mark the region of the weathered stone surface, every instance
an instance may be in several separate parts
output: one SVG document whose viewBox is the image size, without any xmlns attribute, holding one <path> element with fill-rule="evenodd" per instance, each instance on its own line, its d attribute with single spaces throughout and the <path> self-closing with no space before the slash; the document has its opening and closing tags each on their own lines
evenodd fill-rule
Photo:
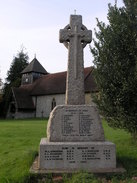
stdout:
<svg viewBox="0 0 137 183">
<path fill-rule="evenodd" d="M 84 141 L 104 141 L 104 133 L 99 115 L 97 110 L 95 106 L 87 105 L 62 105 L 58 106 L 51 112 L 50 117 L 48 122 L 47 133 L 48 140 L 54 142 L 60 142 L 65 141 L 63 142 L 69 141 L 67 142 Z"/>
<path fill-rule="evenodd" d="M 73 170 L 95 170 L 100 169 L 116 168 L 116 166 L 115 145 L 113 143 L 109 142 L 49 142 L 47 139 L 43 138 L 40 143 L 40 148 L 39 165 L 40 169 L 55 170 L 66 170 L 68 171 Z"/>
<path fill-rule="evenodd" d="M 62 170 L 64 169 L 59 170 L 55 169 L 54 170 L 52 169 L 40 169 L 39 166 L 39 157 L 37 156 L 34 161 L 30 169 L 30 173 L 37 174 L 47 174 L 52 173 L 53 177 L 55 173 L 55 177 L 56 176 L 59 174 L 60 176 L 60 173 L 71 173 L 78 172 L 78 170 L 74 170 L 72 169 L 70 170 L 66 169 Z M 108 176 L 109 174 L 112 175 L 112 173 L 121 174 L 126 172 L 126 169 L 124 168 L 123 167 L 121 164 L 116 164 L 118 165 L 114 168 L 103 168 L 93 169 L 95 168 L 88 170 L 85 171 L 88 172 L 100 174 L 104 174 L 105 173 L 106 175 L 106 172 Z"/>
<path fill-rule="evenodd" d="M 65 43 L 64 44 L 68 49 L 68 70 L 67 74 L 66 91 L 66 99 L 65 103 L 71 105 L 78 105 L 85 104 L 84 85 L 84 74 L 83 55 L 83 49 L 86 45 L 86 44 L 91 42 L 92 36 L 92 31 L 88 30 L 87 29 L 82 23 L 82 16 L 80 15 L 71 15 L 70 18 L 70 23 L 65 28 L 60 30 L 60 33 L 59 38 L 61 43 Z"/>
<path fill-rule="evenodd" d="M 102 172 L 109 169 L 116 169 L 116 163 L 115 146 L 113 143 L 105 141 L 104 134 L 100 117 L 95 105 L 85 105 L 84 86 L 83 63 L 83 49 L 91 40 L 91 31 L 88 31 L 86 27 L 82 23 L 82 17 L 78 15 L 71 15 L 70 20 L 70 24 L 60 31 L 60 42 L 63 42 L 68 49 L 69 53 L 68 63 L 68 67 L 66 93 L 66 105 L 56 106 L 50 115 L 48 123 L 47 132 L 47 139 L 42 139 L 40 143 L 39 162 L 39 169 L 58 171 L 62 172 L 67 171 L 77 171 L 81 170 Z"/>
</svg>

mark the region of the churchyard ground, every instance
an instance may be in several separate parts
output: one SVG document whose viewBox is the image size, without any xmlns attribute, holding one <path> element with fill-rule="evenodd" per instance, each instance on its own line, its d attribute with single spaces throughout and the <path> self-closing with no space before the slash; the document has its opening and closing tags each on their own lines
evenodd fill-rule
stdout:
<svg viewBox="0 0 137 183">
<path fill-rule="evenodd" d="M 39 143 L 41 138 L 46 136 L 46 131 L 47 119 L 33 119 L 31 120 L 0 120 L 0 183 L 29 183 L 33 182 L 37 183 L 40 178 L 40 176 L 29 174 L 29 170 L 32 163 L 38 153 Z M 128 171 L 123 175 L 107 176 L 100 180 L 94 177 L 90 174 L 84 173 L 75 174 L 68 178 L 65 174 L 61 180 L 63 182 L 83 183 L 86 182 L 86 183 L 91 182 L 105 182 L 106 178 L 112 180 L 109 182 L 120 182 L 120 180 L 125 180 L 122 182 L 137 182 L 137 180 L 132 180 L 137 178 L 137 141 L 133 140 L 130 135 L 122 130 L 115 130 L 111 128 L 104 122 L 103 124 L 105 132 L 105 137 L 116 144 L 117 154 L 117 161 L 123 164 L 124 168 Z M 48 182 L 52 182 L 52 175 L 48 174 L 42 181 Z M 54 181 L 55 183 L 55 178 Z"/>
</svg>

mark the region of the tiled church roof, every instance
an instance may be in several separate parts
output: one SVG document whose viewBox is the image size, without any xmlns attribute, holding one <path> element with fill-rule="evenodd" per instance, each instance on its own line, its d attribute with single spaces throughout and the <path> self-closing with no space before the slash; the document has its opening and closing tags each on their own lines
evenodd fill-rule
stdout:
<svg viewBox="0 0 137 183">
<path fill-rule="evenodd" d="M 43 95 L 60 94 L 65 94 L 66 88 L 66 78 L 67 72 L 59 72 L 61 73 L 57 73 L 45 75 L 43 76 L 39 79 L 35 81 L 32 87 L 31 94 L 31 95 L 35 96 Z M 93 67 L 89 67 L 84 69 L 85 81 L 85 92 L 96 92 L 97 90 L 96 85 L 94 80 L 92 70 L 93 72 Z M 28 87 L 30 87 L 29 85 Z"/>
<path fill-rule="evenodd" d="M 34 86 L 32 90 L 31 95 L 44 95 L 59 94 L 63 94 L 65 93 L 66 85 L 66 72 L 59 72 L 61 73 L 57 73 L 45 75 L 43 76 L 34 83 Z"/>
<path fill-rule="evenodd" d="M 48 73 L 44 68 L 35 57 L 30 63 L 21 73 L 23 74 L 33 72 L 41 73 L 42 74 L 47 74 Z"/>
<path fill-rule="evenodd" d="M 56 94 L 65 94 L 66 88 L 66 76 L 67 72 L 59 72 L 61 73 L 48 74 L 43 76 L 35 81 L 33 84 L 23 85 L 21 87 L 17 88 L 13 88 L 13 92 L 18 106 L 18 108 L 34 109 L 33 101 L 31 96 L 49 95 Z M 94 80 L 92 70 L 93 72 L 93 67 L 89 67 L 84 69 L 85 81 L 84 79 L 85 88 L 85 92 L 94 92 L 98 91 Z"/>
<path fill-rule="evenodd" d="M 30 95 L 30 90 L 23 88 L 12 88 L 13 93 L 17 106 L 18 109 L 35 109 L 32 99 L 32 97 Z"/>
</svg>

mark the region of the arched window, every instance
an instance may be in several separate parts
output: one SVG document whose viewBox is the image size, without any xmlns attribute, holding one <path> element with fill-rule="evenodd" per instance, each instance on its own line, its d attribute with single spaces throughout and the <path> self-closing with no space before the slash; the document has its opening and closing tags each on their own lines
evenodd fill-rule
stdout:
<svg viewBox="0 0 137 183">
<path fill-rule="evenodd" d="M 56 105 L 56 101 L 55 98 L 52 99 L 51 110 L 53 110 Z"/>
</svg>

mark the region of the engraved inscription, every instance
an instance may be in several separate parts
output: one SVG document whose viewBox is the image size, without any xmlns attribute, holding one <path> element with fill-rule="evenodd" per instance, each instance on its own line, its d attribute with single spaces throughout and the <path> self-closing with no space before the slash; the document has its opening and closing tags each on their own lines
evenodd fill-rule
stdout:
<svg viewBox="0 0 137 183">
<path fill-rule="evenodd" d="M 98 149 L 95 149 L 95 147 L 79 147 L 77 148 L 80 152 L 81 150 L 81 163 L 86 163 L 90 160 L 100 160 L 99 151 Z"/>
<path fill-rule="evenodd" d="M 66 151 L 64 152 L 66 159 L 69 163 L 75 163 L 74 156 L 75 151 L 74 153 L 75 148 L 73 147 L 69 148 L 67 147 L 63 147 L 62 150 Z"/>
<path fill-rule="evenodd" d="M 62 127 L 61 125 L 62 131 L 62 135 L 65 136 L 93 136 L 93 130 L 92 128 L 93 124 L 93 120 L 94 120 L 91 115 L 88 110 L 78 109 L 78 110 L 76 109 L 72 110 L 66 109 L 68 110 L 65 110 L 62 116 Z M 75 121 L 79 121 L 78 122 L 76 125 Z"/>
<path fill-rule="evenodd" d="M 92 121 L 94 120 L 90 117 L 92 116 L 88 114 L 88 110 L 82 110 L 84 111 L 80 111 L 79 114 L 79 132 L 80 136 L 87 136 L 85 135 L 90 136 L 92 136 L 91 129 L 91 125 L 94 123 Z"/>
<path fill-rule="evenodd" d="M 67 160 L 74 160 L 74 150 L 67 150 Z"/>
<path fill-rule="evenodd" d="M 45 150 L 44 153 L 45 160 L 52 161 L 56 161 L 60 160 L 60 162 L 62 162 L 66 161 L 66 163 L 73 164 L 78 163 L 82 163 L 82 164 L 86 163 L 99 161 L 103 159 L 103 161 L 107 161 L 111 160 L 111 150 L 107 148 L 100 150 L 98 147 L 94 146 L 76 146 L 78 147 L 70 146 L 63 146 L 65 147 L 61 147 L 61 149 L 57 150 Z"/>
<path fill-rule="evenodd" d="M 61 150 L 53 150 L 49 151 L 51 150 L 46 150 L 44 156 L 45 154 L 45 160 L 63 160 L 63 151 Z"/>
<path fill-rule="evenodd" d="M 100 159 L 98 155 L 99 150 L 96 150 L 93 149 L 89 150 L 82 150 L 82 160 L 95 160 Z"/>
<path fill-rule="evenodd" d="M 64 115 L 63 118 L 62 132 L 64 136 L 65 135 L 66 136 L 71 134 L 71 135 L 75 134 L 76 131 L 74 130 L 73 121 L 73 113 L 70 112 L 70 114 Z"/>
<path fill-rule="evenodd" d="M 110 149 L 105 149 L 107 150 L 103 150 L 103 155 L 104 155 L 106 160 L 110 160 L 111 156 L 111 154 Z"/>
</svg>

